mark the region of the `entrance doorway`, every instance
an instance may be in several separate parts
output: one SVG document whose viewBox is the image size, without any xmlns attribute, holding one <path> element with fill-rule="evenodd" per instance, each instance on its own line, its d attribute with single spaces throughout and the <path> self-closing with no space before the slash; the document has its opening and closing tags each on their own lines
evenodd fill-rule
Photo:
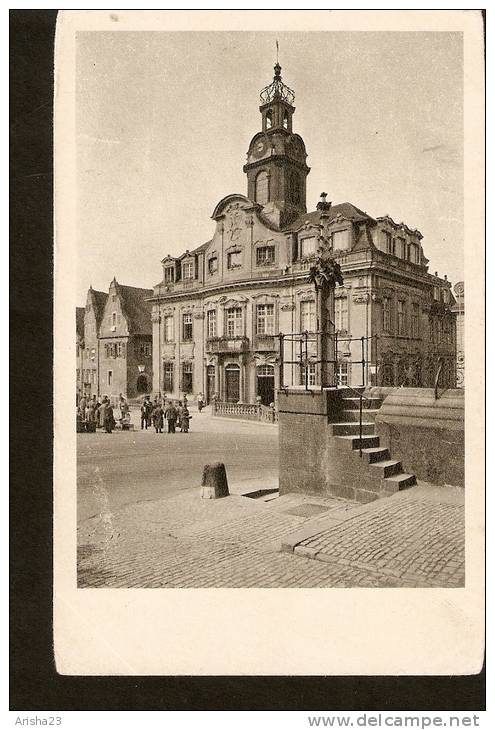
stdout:
<svg viewBox="0 0 495 730">
<path fill-rule="evenodd" d="M 237 403 L 240 399 L 240 369 L 238 365 L 232 364 L 225 367 L 225 393 L 226 401 L 232 403 Z"/>
<path fill-rule="evenodd" d="M 207 366 L 206 391 L 206 400 L 207 404 L 210 404 L 214 396 L 215 392 L 215 367 L 216 366 L 212 365 Z"/>
<path fill-rule="evenodd" d="M 257 368 L 257 396 L 260 396 L 262 405 L 268 405 L 274 402 L 274 368 L 270 365 L 262 365 Z"/>
<path fill-rule="evenodd" d="M 137 377 L 136 387 L 137 393 L 142 394 L 149 393 L 151 390 L 149 377 L 146 373 L 142 373 Z"/>
</svg>

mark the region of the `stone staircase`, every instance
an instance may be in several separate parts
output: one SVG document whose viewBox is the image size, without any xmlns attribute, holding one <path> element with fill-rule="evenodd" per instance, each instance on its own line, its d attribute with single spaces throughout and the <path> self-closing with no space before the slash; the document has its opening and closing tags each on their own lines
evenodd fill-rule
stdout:
<svg viewBox="0 0 495 730">
<path fill-rule="evenodd" d="M 379 396 L 366 394 L 362 388 L 340 390 L 339 411 L 335 414 L 339 420 L 329 423 L 329 435 L 338 445 L 339 451 L 349 452 L 349 460 L 350 473 L 358 473 L 365 484 L 365 488 L 355 488 L 355 498 L 361 501 L 370 501 L 379 497 L 388 495 L 416 484 L 416 476 L 404 472 L 400 461 L 392 459 L 387 448 L 380 446 L 380 438 L 375 432 L 375 418 L 383 401 Z M 362 435 L 360 439 L 359 412 L 359 392 L 363 392 Z M 356 458 L 361 464 L 352 463 Z"/>
</svg>

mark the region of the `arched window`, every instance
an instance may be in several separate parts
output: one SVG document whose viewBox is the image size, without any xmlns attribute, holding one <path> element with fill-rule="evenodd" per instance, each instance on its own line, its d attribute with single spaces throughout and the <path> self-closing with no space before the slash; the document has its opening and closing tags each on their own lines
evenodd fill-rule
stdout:
<svg viewBox="0 0 495 730">
<path fill-rule="evenodd" d="M 283 127 L 286 129 L 288 129 L 289 123 L 289 115 L 287 109 L 285 112 L 284 110 L 283 121 Z"/>
<path fill-rule="evenodd" d="M 258 204 L 264 205 L 268 202 L 269 196 L 269 181 L 268 174 L 266 171 L 262 171 L 257 174 L 255 185 L 255 199 Z"/>
<path fill-rule="evenodd" d="M 266 122 L 266 129 L 270 129 L 273 125 L 273 121 L 272 110 L 268 110 L 266 114 L 265 120 Z"/>
</svg>

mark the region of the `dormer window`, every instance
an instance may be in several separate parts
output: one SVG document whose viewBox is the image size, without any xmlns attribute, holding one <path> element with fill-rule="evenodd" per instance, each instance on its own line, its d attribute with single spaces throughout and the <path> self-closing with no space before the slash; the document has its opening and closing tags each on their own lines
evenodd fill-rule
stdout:
<svg viewBox="0 0 495 730">
<path fill-rule="evenodd" d="M 339 251 L 348 249 L 349 245 L 349 230 L 343 230 L 332 233 L 332 242 L 334 251 Z"/>
<path fill-rule="evenodd" d="M 300 242 L 300 258 L 307 258 L 315 255 L 316 253 L 317 243 L 316 236 L 313 236 L 302 239 Z"/>
<path fill-rule="evenodd" d="M 405 259 L 406 257 L 406 242 L 404 238 L 400 237 L 396 238 L 397 243 L 397 247 L 396 254 L 399 258 Z"/>
<path fill-rule="evenodd" d="M 212 257 L 208 259 L 208 273 L 211 275 L 217 272 L 218 270 L 218 260 L 217 256 L 212 256 Z"/>
<path fill-rule="evenodd" d="M 164 281 L 167 283 L 173 283 L 175 280 L 175 267 L 173 266 L 167 266 L 164 271 Z"/>
<path fill-rule="evenodd" d="M 259 246 L 256 250 L 256 266 L 268 266 L 274 264 L 275 260 L 275 248 L 272 244 L 268 246 Z"/>
<path fill-rule="evenodd" d="M 242 251 L 233 251 L 227 254 L 227 265 L 228 269 L 231 269 L 242 266 Z"/>
<path fill-rule="evenodd" d="M 389 231 L 385 231 L 385 237 L 386 253 L 390 255 L 394 255 L 394 243 L 392 235 Z"/>
<path fill-rule="evenodd" d="M 187 261 L 182 264 L 182 278 L 185 280 L 190 280 L 194 278 L 194 270 L 193 261 Z"/>
</svg>

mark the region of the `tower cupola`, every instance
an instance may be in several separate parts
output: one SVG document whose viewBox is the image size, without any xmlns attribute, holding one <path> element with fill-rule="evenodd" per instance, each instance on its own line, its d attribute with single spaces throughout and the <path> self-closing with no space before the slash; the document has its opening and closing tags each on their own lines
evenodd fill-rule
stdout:
<svg viewBox="0 0 495 730">
<path fill-rule="evenodd" d="M 263 207 L 262 215 L 276 228 L 284 228 L 301 214 L 306 212 L 306 177 L 310 170 L 306 163 L 307 156 L 304 142 L 301 137 L 293 132 L 293 121 L 295 93 L 282 80 L 280 63 L 276 62 L 272 82 L 262 90 L 260 95 L 261 131 L 256 134 L 251 141 L 247 155 L 247 162 L 243 169 L 248 179 L 248 198 Z"/>
</svg>

